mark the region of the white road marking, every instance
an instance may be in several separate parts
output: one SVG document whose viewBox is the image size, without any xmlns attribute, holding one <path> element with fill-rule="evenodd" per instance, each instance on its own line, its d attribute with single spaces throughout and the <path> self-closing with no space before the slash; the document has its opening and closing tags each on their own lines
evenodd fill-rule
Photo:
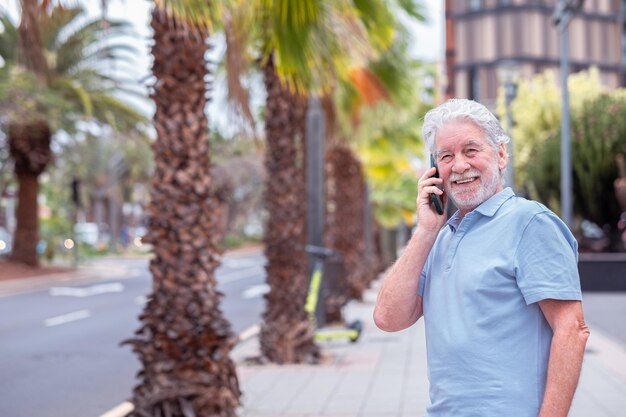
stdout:
<svg viewBox="0 0 626 417">
<path fill-rule="evenodd" d="M 108 283 L 106 284 L 100 284 L 85 288 L 69 287 L 56 287 L 50 288 L 49 293 L 52 296 L 69 296 L 82 298 L 106 293 L 121 292 L 124 290 L 124 286 L 120 283 Z"/>
<path fill-rule="evenodd" d="M 260 330 L 260 325 L 258 324 L 254 324 L 241 332 L 239 335 L 239 340 L 240 342 L 246 340 L 259 334 Z"/>
<path fill-rule="evenodd" d="M 100 417 L 121 417 L 125 416 L 134 410 L 134 406 L 131 402 L 125 401 L 114 408 L 99 416 Z"/>
<path fill-rule="evenodd" d="M 246 299 L 250 299 L 259 297 L 269 292 L 271 290 L 270 289 L 269 285 L 264 283 L 264 284 L 255 285 L 248 288 L 244 291 L 242 293 L 242 298 Z"/>
<path fill-rule="evenodd" d="M 250 267 L 244 268 L 226 273 L 217 275 L 217 279 L 220 284 L 225 284 L 233 282 L 244 279 L 250 278 L 264 273 L 264 267 L 261 265 L 256 265 Z"/>
<path fill-rule="evenodd" d="M 44 320 L 44 325 L 47 327 L 51 327 L 60 325 L 79 320 L 87 318 L 91 316 L 90 310 L 80 310 L 74 312 L 54 317 L 50 318 Z"/>
<path fill-rule="evenodd" d="M 137 296 L 134 300 L 135 303 L 141 306 L 144 306 L 147 302 L 148 298 L 144 295 L 139 295 L 141 296 Z"/>
</svg>

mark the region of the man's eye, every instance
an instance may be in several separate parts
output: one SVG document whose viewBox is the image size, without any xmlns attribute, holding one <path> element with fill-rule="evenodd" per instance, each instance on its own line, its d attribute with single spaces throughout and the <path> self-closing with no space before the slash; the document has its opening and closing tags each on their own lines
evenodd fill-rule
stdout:
<svg viewBox="0 0 626 417">
<path fill-rule="evenodd" d="M 441 161 L 445 162 L 450 160 L 451 156 L 452 155 L 446 154 L 445 155 L 441 155 L 440 160 Z"/>
<path fill-rule="evenodd" d="M 467 153 L 471 155 L 473 155 L 477 153 L 478 151 L 478 149 L 471 148 L 466 151 L 466 153 Z"/>
</svg>

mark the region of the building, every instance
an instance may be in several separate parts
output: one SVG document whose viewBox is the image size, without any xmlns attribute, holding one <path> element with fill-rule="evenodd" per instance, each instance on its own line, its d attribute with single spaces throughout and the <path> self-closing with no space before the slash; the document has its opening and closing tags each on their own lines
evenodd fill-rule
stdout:
<svg viewBox="0 0 626 417">
<path fill-rule="evenodd" d="M 559 76 L 560 54 L 560 38 L 552 17 L 557 0 L 445 0 L 446 26 L 446 63 L 448 83 L 445 96 L 471 98 L 490 106 L 494 105 L 498 89 L 502 83 L 498 76 L 498 69 L 506 65 L 515 67 L 520 77 L 526 78 L 552 68 Z M 575 72 L 595 66 L 599 69 L 602 82 L 607 86 L 613 88 L 626 85 L 626 0 L 585 0 L 581 11 L 572 20 L 569 27 L 570 72 Z"/>
</svg>

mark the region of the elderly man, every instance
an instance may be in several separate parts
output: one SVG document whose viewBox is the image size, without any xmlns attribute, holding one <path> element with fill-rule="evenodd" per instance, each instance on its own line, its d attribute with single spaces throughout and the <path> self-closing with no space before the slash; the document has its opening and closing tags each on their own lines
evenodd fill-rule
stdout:
<svg viewBox="0 0 626 417">
<path fill-rule="evenodd" d="M 385 278 L 377 300 L 374 317 L 377 326 L 386 331 L 399 331 L 412 325 L 424 315 L 431 403 L 427 410 L 427 417 L 565 417 L 569 410 L 579 377 L 584 350 L 589 333 L 583 318 L 577 263 L 577 243 L 567 227 L 546 206 L 515 196 L 511 188 L 503 188 L 502 175 L 508 160 L 504 145 L 510 140 L 494 116 L 481 104 L 469 100 L 453 99 L 428 112 L 423 123 L 423 136 L 436 162 L 440 178 L 435 177 L 436 168 L 431 168 L 419 179 L 417 202 L 418 225 L 405 250 Z M 451 199 L 459 210 L 448 220 L 436 212 L 431 203 L 431 194 Z"/>
</svg>

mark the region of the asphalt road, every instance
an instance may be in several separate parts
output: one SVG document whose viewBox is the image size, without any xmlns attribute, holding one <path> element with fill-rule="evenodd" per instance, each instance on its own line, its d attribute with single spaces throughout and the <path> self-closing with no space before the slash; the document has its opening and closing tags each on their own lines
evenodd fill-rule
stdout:
<svg viewBox="0 0 626 417">
<path fill-rule="evenodd" d="M 151 286 L 151 278 L 147 269 L 147 260 L 101 260 L 97 265 L 108 279 L 87 284 L 58 286 L 34 292 L 0 298 L 0 417 L 97 417 L 129 398 L 134 385 L 139 362 L 129 346 L 119 347 L 119 342 L 132 336 L 139 323 L 137 319 Z M 222 310 L 237 334 L 259 321 L 263 308 L 263 294 L 266 290 L 262 255 L 227 257 L 217 272 L 218 289 L 225 294 L 222 300 Z"/>
</svg>

